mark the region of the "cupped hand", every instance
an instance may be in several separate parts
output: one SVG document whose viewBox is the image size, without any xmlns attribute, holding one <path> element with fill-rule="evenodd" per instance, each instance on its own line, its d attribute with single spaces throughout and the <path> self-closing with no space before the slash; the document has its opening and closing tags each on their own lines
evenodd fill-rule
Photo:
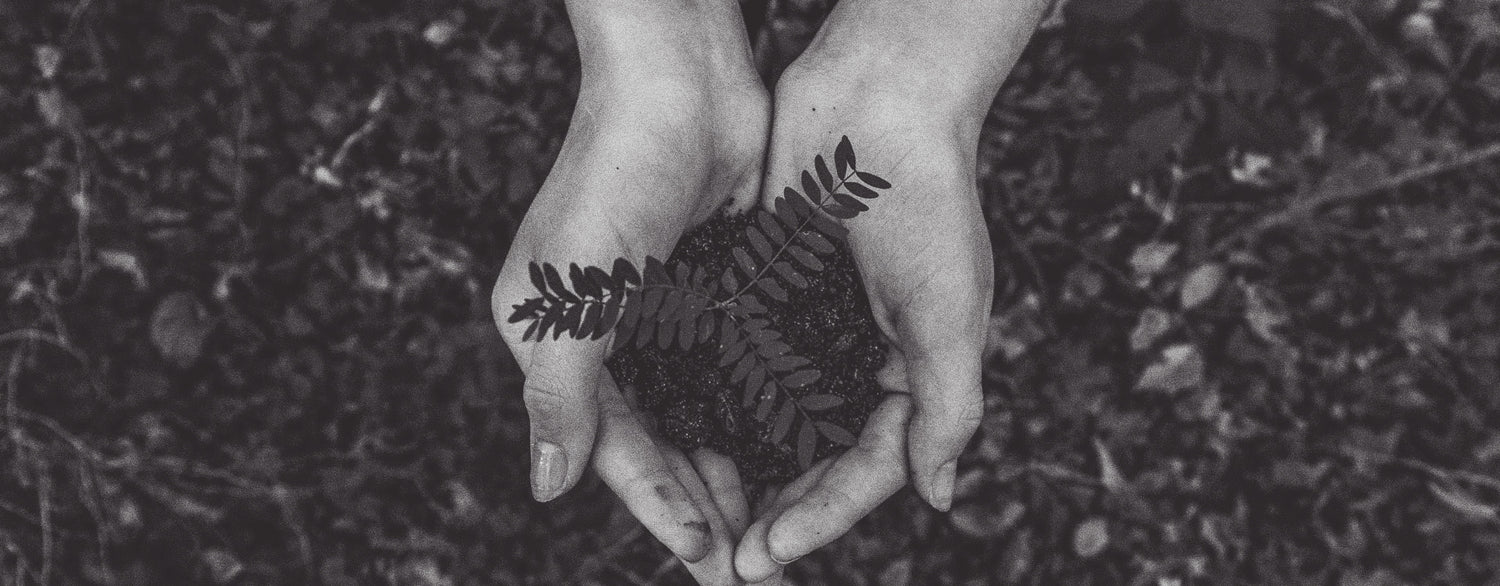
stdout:
<svg viewBox="0 0 1500 586">
<path fill-rule="evenodd" d="M 503 337 L 525 374 L 524 401 L 530 419 L 532 490 L 537 501 L 552 500 L 575 486 L 589 463 L 636 517 L 705 584 L 738 584 L 732 568 L 732 548 L 747 524 L 748 513 L 735 469 L 728 459 L 703 450 L 688 456 L 653 439 L 603 365 L 611 340 L 553 339 L 522 341 L 526 323 L 507 323 L 513 305 L 537 294 L 528 276 L 530 263 L 610 267 L 621 256 L 641 265 L 647 255 L 665 258 L 683 233 L 734 199 L 753 199 L 758 190 L 769 116 L 768 98 L 751 65 L 743 27 L 733 6 L 705 6 L 703 12 L 627 7 L 620 14 L 582 3 L 569 7 L 583 66 L 579 100 L 558 158 L 518 230 L 494 288 L 491 304 Z"/>
<path fill-rule="evenodd" d="M 887 363 L 877 377 L 882 386 L 893 393 L 868 422 L 858 444 L 844 454 L 813 468 L 784 489 L 776 504 L 752 524 L 735 555 L 739 576 L 753 581 L 834 540 L 910 481 L 922 497 L 943 512 L 950 508 L 957 458 L 980 423 L 983 407 L 980 381 L 986 326 L 993 289 L 993 254 L 980 207 L 975 177 L 978 132 L 988 100 L 945 103 L 937 86 L 902 87 L 893 77 L 876 75 L 865 65 L 850 67 L 821 63 L 805 57 L 786 71 L 776 89 L 776 109 L 762 198 L 765 206 L 787 185 L 793 185 L 814 154 L 831 152 L 844 134 L 853 143 L 859 169 L 873 172 L 893 184 L 855 218 L 844 221 L 852 254 L 864 282 L 877 325 L 889 347 Z"/>
</svg>

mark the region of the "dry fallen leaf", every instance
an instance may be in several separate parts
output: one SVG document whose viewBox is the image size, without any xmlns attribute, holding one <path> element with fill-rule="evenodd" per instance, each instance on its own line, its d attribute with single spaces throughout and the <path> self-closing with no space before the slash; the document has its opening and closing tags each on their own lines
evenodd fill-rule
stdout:
<svg viewBox="0 0 1500 586">
<path fill-rule="evenodd" d="M 1142 351 L 1149 348 L 1163 335 L 1169 331 L 1172 325 L 1172 319 L 1170 314 L 1160 308 L 1150 307 L 1141 312 L 1137 324 L 1130 334 L 1129 344 L 1133 351 Z"/>
<path fill-rule="evenodd" d="M 197 360 L 201 353 L 203 344 L 212 326 L 206 310 L 196 298 L 186 292 L 176 292 L 165 297 L 158 303 L 151 320 L 150 338 L 164 357 L 180 366 L 186 366 Z"/>
<path fill-rule="evenodd" d="M 1151 242 L 1140 246 L 1133 252 L 1129 262 L 1134 272 L 1139 278 L 1148 279 L 1162 270 L 1177 252 L 1179 245 L 1173 243 Z"/>
<path fill-rule="evenodd" d="M 1190 344 L 1180 344 L 1163 349 L 1161 357 L 1144 371 L 1136 385 L 1137 389 L 1156 389 L 1170 392 L 1197 385 L 1202 382 L 1204 373 L 1204 360 L 1198 349 Z"/>
<path fill-rule="evenodd" d="M 1109 543 L 1108 523 L 1101 517 L 1096 516 L 1088 519 L 1078 525 L 1073 536 L 1073 545 L 1075 553 L 1082 558 L 1092 558 L 1102 553 Z"/>
<path fill-rule="evenodd" d="M 1182 309 L 1191 309 L 1199 306 L 1213 297 L 1220 287 L 1226 274 L 1223 266 L 1214 262 L 1197 267 L 1185 280 L 1180 293 L 1180 301 Z"/>
</svg>

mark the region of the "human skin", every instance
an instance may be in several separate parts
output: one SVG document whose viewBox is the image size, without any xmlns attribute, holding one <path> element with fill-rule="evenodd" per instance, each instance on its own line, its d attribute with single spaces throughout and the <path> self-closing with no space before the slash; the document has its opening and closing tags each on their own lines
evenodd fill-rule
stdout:
<svg viewBox="0 0 1500 586">
<path fill-rule="evenodd" d="M 741 210 L 770 201 L 799 175 L 808 153 L 828 152 L 842 134 L 858 145 L 860 167 L 877 170 L 895 185 L 877 206 L 848 222 L 849 242 L 891 354 L 878 380 L 892 394 L 870 419 L 857 445 L 840 457 L 825 460 L 765 499 L 752 518 L 732 462 L 704 449 L 688 456 L 651 438 L 602 365 L 609 340 L 522 342 L 517 324 L 501 324 L 502 334 L 526 373 L 525 402 L 531 419 L 533 491 L 538 500 L 550 500 L 574 486 L 589 461 L 627 506 L 705 584 L 778 581 L 783 565 L 831 541 L 908 482 L 940 511 L 950 508 L 957 458 L 983 416 L 978 377 L 992 287 L 992 253 L 981 215 L 974 174 L 979 129 L 992 99 L 1045 7 L 1046 0 L 846 0 L 837 6 L 809 48 L 783 75 L 776 88 L 774 128 L 766 95 L 755 76 L 735 3 L 729 0 L 635 2 L 575 0 L 567 3 L 578 41 L 584 76 L 574 117 L 557 162 L 522 224 L 496 285 L 493 300 L 497 319 L 532 292 L 525 266 L 531 261 L 609 266 L 615 258 L 666 257 L 681 234 L 729 203 Z"/>
<path fill-rule="evenodd" d="M 576 34 L 582 70 L 578 102 L 559 155 L 520 226 L 496 283 L 491 302 L 501 333 L 525 374 L 523 398 L 530 419 L 532 491 L 537 501 L 552 501 L 575 485 L 589 464 L 652 534 L 683 560 L 692 574 L 703 584 L 738 584 L 731 564 L 734 547 L 750 519 L 733 462 L 705 449 L 687 455 L 653 438 L 603 366 L 610 339 L 521 341 L 524 324 L 504 323 L 511 306 L 532 294 L 527 267 L 530 262 L 608 266 L 620 256 L 641 265 L 648 254 L 664 259 L 684 232 L 715 214 L 729 201 L 756 197 L 769 125 L 769 98 L 752 65 L 744 26 L 733 0 L 627 2 L 600 0 L 572 0 L 566 6 Z"/>
<path fill-rule="evenodd" d="M 986 327 L 993 291 L 993 254 L 981 211 L 975 176 L 979 132 L 990 105 L 1046 7 L 1047 0 L 846 0 L 836 6 L 806 51 L 783 73 L 774 90 L 774 119 L 760 203 L 769 204 L 800 171 L 808 153 L 828 152 L 844 134 L 857 146 L 859 167 L 875 170 L 893 185 L 870 210 L 848 221 L 850 248 L 865 285 L 876 322 L 891 350 L 878 380 L 892 394 L 868 423 L 856 447 L 793 481 L 748 529 L 736 552 L 736 569 L 742 578 L 753 581 L 778 573 L 782 566 L 834 540 L 908 482 L 937 510 L 950 509 L 958 458 L 984 414 L 980 382 Z"/>
</svg>

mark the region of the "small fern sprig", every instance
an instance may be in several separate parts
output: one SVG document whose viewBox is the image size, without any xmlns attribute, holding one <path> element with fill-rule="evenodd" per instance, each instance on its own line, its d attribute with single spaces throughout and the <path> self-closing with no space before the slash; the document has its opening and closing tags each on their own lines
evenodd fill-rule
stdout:
<svg viewBox="0 0 1500 586">
<path fill-rule="evenodd" d="M 843 242 L 848 230 L 833 219 L 848 220 L 869 209 L 861 200 L 874 199 L 891 184 L 876 174 L 858 170 L 852 145 L 846 135 L 835 148 L 833 168 L 822 155 L 815 155 L 813 169 L 800 173 L 802 192 L 788 186 L 769 211 L 760 209 L 743 233 L 745 243 L 731 250 L 735 262 L 713 280 L 703 268 L 677 263 L 672 267 L 649 255 L 641 272 L 628 259 L 616 259 L 610 273 L 593 266 L 569 265 L 567 283 L 552 263 L 530 263 L 530 279 L 541 295 L 513 306 L 510 323 L 531 319 L 522 340 L 542 340 L 550 330 L 555 340 L 565 333 L 576 339 L 599 339 L 614 329 L 613 348 L 653 344 L 662 349 L 676 347 L 684 352 L 717 337 L 721 368 L 733 365 L 730 382 L 743 384 L 743 407 L 755 406 L 754 417 L 763 423 L 776 414 L 766 433 L 770 442 L 780 444 L 797 428 L 796 456 L 803 469 L 810 467 L 819 437 L 848 446 L 855 442 L 854 433 L 833 423 L 816 419 L 812 414 L 842 406 L 844 399 L 830 394 L 809 394 L 800 392 L 822 376 L 805 357 L 795 356 L 765 316 L 767 309 L 757 292 L 783 303 L 790 301 L 787 289 L 804 289 L 811 283 L 803 272 L 816 273 L 826 268 L 822 258 L 834 251 L 834 241 Z"/>
</svg>

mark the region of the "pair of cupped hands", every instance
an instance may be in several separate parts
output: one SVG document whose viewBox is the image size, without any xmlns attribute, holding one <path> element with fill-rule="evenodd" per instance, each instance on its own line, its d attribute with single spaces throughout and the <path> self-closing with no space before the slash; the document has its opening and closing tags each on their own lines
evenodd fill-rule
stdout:
<svg viewBox="0 0 1500 586">
<path fill-rule="evenodd" d="M 524 401 L 530 420 L 533 497 L 548 502 L 575 486 L 589 464 L 653 535 L 669 548 L 702 584 L 778 583 L 784 565 L 832 541 L 909 482 L 930 505 L 945 512 L 951 505 L 957 460 L 983 415 L 980 373 L 993 286 L 992 253 L 977 194 L 974 170 L 979 128 L 1004 71 L 960 76 L 940 58 L 913 53 L 910 42 L 882 51 L 877 39 L 860 40 L 858 31 L 840 32 L 831 17 L 808 50 L 781 75 L 772 96 L 759 80 L 735 4 L 653 20 L 649 10 L 607 20 L 570 7 L 583 69 L 578 100 L 560 153 L 516 235 L 493 292 L 493 307 L 502 335 L 525 374 Z M 889 348 L 887 364 L 876 378 L 888 393 L 853 446 L 750 504 L 732 461 L 705 448 L 687 454 L 656 438 L 603 366 L 611 339 L 522 341 L 524 323 L 505 323 L 511 306 L 534 294 L 526 269 L 530 262 L 608 266 L 619 256 L 641 264 L 647 255 L 665 259 L 683 233 L 717 213 L 767 206 L 821 153 L 830 153 L 843 135 L 851 138 L 861 166 L 894 184 L 868 211 L 843 223 L 878 326 Z"/>
</svg>

